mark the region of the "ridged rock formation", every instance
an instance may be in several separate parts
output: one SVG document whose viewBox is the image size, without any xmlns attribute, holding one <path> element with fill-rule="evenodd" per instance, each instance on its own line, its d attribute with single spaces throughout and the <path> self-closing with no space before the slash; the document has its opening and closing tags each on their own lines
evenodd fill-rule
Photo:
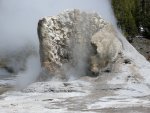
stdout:
<svg viewBox="0 0 150 113">
<path fill-rule="evenodd" d="M 44 67 L 49 74 L 59 73 L 63 74 L 62 70 L 66 72 L 65 70 L 73 70 L 75 71 L 70 73 L 72 73 L 81 72 L 82 74 L 86 72 L 92 71 L 98 73 L 96 72 L 100 69 L 99 68 L 103 68 L 107 66 L 109 62 L 113 62 L 117 58 L 118 54 L 121 50 L 121 44 L 117 38 L 117 34 L 116 36 L 113 28 L 110 24 L 106 22 L 99 16 L 95 13 L 91 13 L 81 12 L 78 10 L 74 10 L 72 11 L 67 11 L 53 17 L 46 17 L 39 21 L 38 28 L 38 32 L 40 43 L 40 53 L 42 66 Z M 98 65 L 98 70 L 95 70 L 93 66 L 98 64 Z M 101 62 L 96 62 L 93 64 L 94 61 L 98 61 L 96 59 Z"/>
</svg>

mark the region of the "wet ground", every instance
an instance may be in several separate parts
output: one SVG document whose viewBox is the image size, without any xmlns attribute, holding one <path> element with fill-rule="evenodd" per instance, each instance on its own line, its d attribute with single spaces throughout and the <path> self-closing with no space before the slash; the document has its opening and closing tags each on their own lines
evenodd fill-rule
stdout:
<svg viewBox="0 0 150 113">
<path fill-rule="evenodd" d="M 114 86 L 95 84 L 94 89 L 87 95 L 83 96 L 82 94 L 80 97 L 80 92 L 81 94 L 83 93 L 84 95 L 86 89 L 94 87 L 87 86 L 83 91 L 79 88 L 80 90 L 75 90 L 69 89 L 68 92 L 63 92 L 64 90 L 61 92 L 53 91 L 55 90 L 54 88 L 52 92 L 47 93 L 47 91 L 44 93 L 34 94 L 36 91 L 32 94 L 32 91 L 28 93 L 20 93 L 22 94 L 14 93 L 10 93 L 7 95 L 4 94 L 0 100 L 0 109 L 1 107 L 4 109 L 4 113 L 5 113 L 9 112 L 6 110 L 12 111 L 10 110 L 15 111 L 12 113 L 20 113 L 19 110 L 28 112 L 39 106 L 43 106 L 44 107 L 40 109 L 45 109 L 49 110 L 50 113 L 54 113 L 53 110 L 58 113 L 150 113 L 150 107 L 143 101 L 150 101 L 150 96 L 146 96 L 137 98 L 128 99 L 128 97 L 124 98 L 120 97 L 121 98 L 116 98 L 117 95 L 113 93 L 115 89 L 115 91 L 121 89 L 119 87 L 114 85 Z M 7 91 L 12 89 L 9 87 L 4 86 L 0 88 L 1 93 L 3 93 Z M 71 96 L 70 98 L 71 93 L 77 93 L 76 96 Z M 67 85 L 70 85 L 70 88 L 75 86 L 74 85 L 67 83 Z M 113 104 L 109 106 L 110 102 L 111 103 L 114 102 L 114 106 Z M 66 111 L 65 111 L 61 108 L 64 108 L 68 110 Z M 107 104 L 105 109 L 105 105 L 103 109 L 103 105 Z M 80 86 L 79 87 L 85 87 L 80 84 Z M 57 110 L 62 109 L 62 111 L 57 111 Z M 30 112 L 33 113 L 37 113 L 37 111 L 35 112 Z M 136 102 L 134 102 L 134 99 L 135 99 Z M 120 106 L 119 104 L 118 102 L 120 102 Z M 121 105 L 123 106 L 125 107 L 121 107 Z M 46 113 L 48 112 L 44 112 L 42 113 Z M 109 97 L 107 98 L 104 97 Z"/>
<path fill-rule="evenodd" d="M 116 108 L 112 108 L 100 110 L 95 110 L 95 112 L 100 113 L 150 113 L 150 108 L 142 107 L 135 107 L 131 108 L 132 107 L 128 108 L 121 108 L 123 109 Z"/>
<path fill-rule="evenodd" d="M 13 90 L 13 87 L 9 84 L 8 84 L 13 78 L 9 76 L 0 76 L 0 84 L 1 82 L 0 89 L 0 113 L 23 113 L 27 112 L 32 111 L 31 113 L 150 113 L 150 95 L 146 95 L 138 97 L 126 96 L 121 96 L 116 94 L 117 91 L 124 90 L 129 90 L 131 89 L 126 89 L 121 85 L 109 84 L 105 84 L 114 76 L 110 75 L 106 75 L 105 77 L 96 78 L 84 77 L 80 80 L 76 82 L 73 81 L 69 82 L 63 82 L 56 84 L 58 82 L 49 82 L 45 83 L 45 82 L 29 86 L 30 87 L 26 89 L 21 92 L 8 92 Z M 49 112 L 44 112 L 44 111 L 48 111 Z M 135 93 L 134 89 L 133 93 Z M 38 107 L 39 111 L 37 109 Z M 19 112 L 22 111 L 24 112 Z M 131 92 L 132 93 L 132 89 Z"/>
</svg>

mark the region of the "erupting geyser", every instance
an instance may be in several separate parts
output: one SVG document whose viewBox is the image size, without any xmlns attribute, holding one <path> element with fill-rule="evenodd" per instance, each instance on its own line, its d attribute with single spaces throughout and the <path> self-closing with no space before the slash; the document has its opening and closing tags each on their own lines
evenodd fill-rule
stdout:
<svg viewBox="0 0 150 113">
<path fill-rule="evenodd" d="M 117 28 L 109 0 L 42 0 L 15 0 L 9 1 L 10 5 L 7 5 L 7 0 L 1 0 L 3 6 L 9 6 L 6 15 L 1 13 L 0 23 L 4 23 L 0 27 L 4 28 L 0 33 L 0 43 L 2 39 L 3 45 L 0 44 L 0 58 L 6 59 L 6 62 L 0 62 L 0 67 L 11 72 L 12 75 L 15 75 L 14 79 L 16 87 L 22 89 L 19 91 L 12 91 L 5 93 L 0 96 L 0 113 L 7 113 L 67 113 L 77 112 L 81 113 L 93 113 L 106 112 L 106 109 L 113 113 L 113 107 L 119 113 L 123 111 L 126 113 L 131 109 L 125 109 L 134 107 L 136 112 L 142 107 L 143 111 L 150 107 L 149 94 L 150 96 L 150 78 L 149 74 L 150 70 L 150 63 L 129 44 L 126 39 Z M 8 85 L 5 81 L 13 78 L 8 79 L 4 79 L 4 82 L 0 87 L 0 94 L 1 92 L 1 87 L 7 89 Z M 49 78 L 45 81 L 41 81 L 45 76 Z M 9 16 L 13 14 L 13 18 L 10 18 L 4 19 Z M 5 21 L 8 19 L 10 19 L 5 27 Z M 64 9 L 65 11 L 57 15 L 56 13 L 60 12 Z M 7 41 L 11 37 L 13 41 Z M 90 12 L 94 10 L 99 13 Z M 38 31 L 38 38 L 35 36 Z M 38 22 L 38 30 L 36 33 L 37 26 Z M 100 12 L 102 17 L 98 16 Z M 10 29 L 10 33 L 6 32 Z M 11 45 L 10 49 L 7 45 Z M 18 25 L 15 30 L 15 25 Z M 40 54 L 37 53 L 40 49 Z M 9 56 L 8 58 L 4 56 Z"/>
<path fill-rule="evenodd" d="M 42 17 L 49 15 L 56 15 L 64 10 L 68 9 L 72 9 L 76 8 L 80 9 L 84 11 L 91 12 L 95 11 L 108 21 L 109 21 L 115 25 L 115 20 L 113 15 L 112 14 L 111 7 L 109 4 L 109 0 L 76 0 L 77 1 L 64 0 L 62 1 L 58 0 L 52 1 L 54 0 L 46 0 L 42 1 L 38 0 L 25 0 L 27 1 L 21 0 L 15 0 L 11 1 L 5 0 L 1 0 L 0 3 L 0 10 L 1 14 L 0 23 L 1 24 L 0 29 L 1 27 L 0 34 L 0 59 L 5 62 L 0 62 L 0 66 L 10 72 L 11 72 L 11 74 L 19 76 L 18 74 L 26 76 L 26 75 L 19 73 L 26 73 L 26 67 L 30 66 L 26 66 L 28 59 L 31 56 L 35 56 L 35 59 L 40 59 L 38 58 L 39 46 L 39 42 L 37 36 L 36 28 L 38 20 Z M 70 50 L 74 53 L 73 54 L 72 58 L 76 63 L 74 67 L 74 69 L 70 69 L 71 71 L 66 73 L 67 76 L 70 76 L 69 72 L 73 75 L 81 75 L 79 76 L 87 75 L 86 71 L 90 66 L 88 62 L 89 58 L 87 58 L 87 56 L 92 53 L 88 53 L 92 50 L 88 50 L 87 47 L 91 49 L 90 44 L 82 45 L 82 47 L 78 47 L 82 44 L 74 46 L 74 49 Z M 64 67 L 63 65 L 63 70 L 65 70 L 72 65 L 67 63 Z M 73 42 L 70 42 L 69 46 L 71 47 L 74 42 L 74 40 L 72 40 Z M 22 82 L 18 81 L 20 83 L 27 82 L 22 79 L 21 81 Z M 87 37 L 86 39 L 91 36 L 86 36 L 86 34 L 81 34 Z M 30 81 L 30 77 L 29 76 L 28 80 Z M 79 24 L 78 22 L 78 27 L 80 28 Z M 87 24 L 89 23 L 85 23 L 85 27 Z M 78 51 L 78 54 L 77 52 L 72 51 Z M 39 71 L 38 69 L 37 67 L 37 71 Z M 20 80 L 20 76 L 18 80 Z M 84 32 L 87 33 L 88 31 Z M 39 73 L 37 76 L 38 77 Z"/>
</svg>

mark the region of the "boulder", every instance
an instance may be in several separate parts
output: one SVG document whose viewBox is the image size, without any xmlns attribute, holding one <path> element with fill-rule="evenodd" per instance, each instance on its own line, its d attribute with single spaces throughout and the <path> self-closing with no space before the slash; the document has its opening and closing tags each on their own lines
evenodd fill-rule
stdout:
<svg viewBox="0 0 150 113">
<path fill-rule="evenodd" d="M 38 26 L 38 33 L 40 44 L 40 50 L 41 62 L 42 66 L 46 72 L 51 75 L 51 74 L 55 74 L 56 76 L 56 73 L 66 74 L 65 72 L 69 70 L 74 70 L 68 73 L 72 73 L 71 74 L 79 72 L 78 75 L 80 74 L 84 75 L 88 73 L 85 73 L 91 71 L 94 65 L 99 65 L 98 70 L 101 68 L 106 67 L 109 62 L 113 62 L 117 57 L 119 52 L 121 51 L 121 47 L 122 47 L 120 42 L 117 38 L 117 35 L 115 35 L 115 31 L 113 27 L 107 22 L 102 19 L 98 14 L 94 13 L 90 13 L 82 12 L 78 10 L 74 9 L 76 10 L 66 11 L 56 16 L 46 17 L 45 17 L 39 21 Z M 92 65 L 91 67 L 91 62 L 96 62 Z M 92 57 L 94 58 L 92 61 Z"/>
</svg>

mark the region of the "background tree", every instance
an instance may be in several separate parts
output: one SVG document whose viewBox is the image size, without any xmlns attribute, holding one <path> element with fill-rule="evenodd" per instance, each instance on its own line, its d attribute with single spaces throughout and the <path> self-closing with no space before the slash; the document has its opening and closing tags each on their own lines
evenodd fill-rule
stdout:
<svg viewBox="0 0 150 113">
<path fill-rule="evenodd" d="M 112 0 L 112 6 L 117 19 L 118 20 L 117 25 L 121 28 L 123 32 L 126 36 L 130 36 L 133 37 L 140 34 L 141 35 L 148 37 L 146 38 L 150 37 L 150 0 Z M 141 31 L 142 27 L 144 31 L 142 33 Z"/>
<path fill-rule="evenodd" d="M 142 22 L 141 22 L 144 29 L 144 35 L 150 37 L 150 0 L 142 0 Z"/>
</svg>

